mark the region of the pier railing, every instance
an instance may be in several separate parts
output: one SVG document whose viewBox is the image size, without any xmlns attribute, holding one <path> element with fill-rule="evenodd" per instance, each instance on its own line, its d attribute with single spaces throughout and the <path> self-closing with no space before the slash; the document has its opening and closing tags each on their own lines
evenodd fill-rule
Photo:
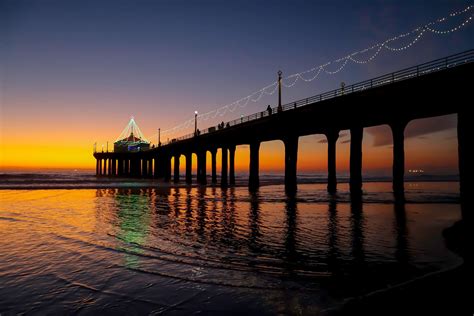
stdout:
<svg viewBox="0 0 474 316">
<path fill-rule="evenodd" d="M 271 111 L 267 110 L 259 112 L 230 121 L 224 123 L 224 127 L 214 126 L 199 131 L 199 136 L 204 134 L 215 133 L 227 128 L 251 121 L 277 114 L 281 112 L 292 110 L 311 104 L 353 93 L 369 89 L 386 85 L 439 71 L 469 63 L 474 62 L 474 48 L 467 51 L 414 66 L 357 83 L 326 92 L 283 105 L 279 110 L 278 107 L 272 107 Z M 192 133 L 170 140 L 166 144 L 174 143 L 180 141 L 196 137 L 195 133 Z"/>
<path fill-rule="evenodd" d="M 293 110 L 307 105 L 316 103 L 342 96 L 378 87 L 429 74 L 462 65 L 470 63 L 474 61 L 474 48 L 467 51 L 414 66 L 367 80 L 302 99 L 284 105 L 279 109 L 273 106 L 270 111 L 269 109 L 226 122 L 220 128 L 219 125 L 200 130 L 198 135 L 192 133 L 176 138 L 170 140 L 162 145 L 166 145 L 206 134 L 215 133 L 246 122 L 253 121 L 283 112 Z M 100 152 L 96 147 L 93 152 Z M 101 151 L 111 153 L 114 151 Z"/>
</svg>

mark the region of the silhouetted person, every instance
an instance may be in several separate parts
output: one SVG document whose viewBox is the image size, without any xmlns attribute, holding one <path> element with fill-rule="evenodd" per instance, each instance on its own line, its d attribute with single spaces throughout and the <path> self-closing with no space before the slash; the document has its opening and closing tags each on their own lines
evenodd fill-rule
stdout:
<svg viewBox="0 0 474 316">
<path fill-rule="evenodd" d="M 230 123 L 227 123 L 226 126 L 226 128 L 229 128 L 230 127 Z"/>
<path fill-rule="evenodd" d="M 272 113 L 272 109 L 270 105 L 268 105 L 267 108 L 268 114 L 271 115 Z"/>
</svg>

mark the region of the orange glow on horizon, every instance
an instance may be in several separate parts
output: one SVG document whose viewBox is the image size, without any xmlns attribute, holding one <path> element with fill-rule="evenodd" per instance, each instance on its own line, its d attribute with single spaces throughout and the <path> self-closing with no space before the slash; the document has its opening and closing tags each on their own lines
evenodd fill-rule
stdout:
<svg viewBox="0 0 474 316">
<path fill-rule="evenodd" d="M 19 125 L 24 129 L 2 126 L 0 161 L 0 169 L 4 170 L 15 169 L 95 169 L 95 160 L 92 154 L 94 135 L 103 133 L 108 139 L 114 139 L 118 133 L 115 128 L 102 125 L 97 128 L 79 132 L 77 126 L 69 126 L 64 122 L 55 125 L 41 126 L 46 123 L 37 124 L 40 131 L 37 135 L 24 125 L 35 126 L 31 121 L 27 124 L 23 122 Z M 406 148 L 406 169 L 440 170 L 447 169 L 453 174 L 457 171 L 457 141 L 443 135 L 429 139 L 408 138 L 405 143 Z M 327 146 L 324 142 L 325 137 L 321 135 L 304 136 L 299 138 L 298 161 L 298 171 L 303 172 L 327 172 Z M 392 149 L 390 145 L 375 147 L 371 135 L 365 131 L 363 145 L 363 171 L 378 170 L 385 170 L 389 173 L 392 166 Z M 280 141 L 263 142 L 260 147 L 260 171 L 282 173 L 284 169 L 284 144 Z M 342 131 L 337 144 L 337 172 L 348 172 L 350 152 L 350 137 L 347 131 Z M 236 146 L 235 166 L 236 172 L 248 173 L 249 164 L 249 145 Z M 217 151 L 217 173 L 221 171 L 221 150 Z M 211 174 L 211 156 L 208 152 L 207 163 L 207 173 Z M 183 175 L 185 167 L 185 158 L 181 155 L 180 162 L 180 168 Z M 97 144 L 97 148 L 100 152 L 103 143 L 106 151 L 106 142 Z M 196 156 L 193 154 L 193 170 L 196 171 Z M 109 150 L 113 150 L 113 142 L 109 142 Z M 5 135 L 15 135 L 11 138 L 6 138 Z M 111 134 L 110 129 L 116 132 Z"/>
</svg>

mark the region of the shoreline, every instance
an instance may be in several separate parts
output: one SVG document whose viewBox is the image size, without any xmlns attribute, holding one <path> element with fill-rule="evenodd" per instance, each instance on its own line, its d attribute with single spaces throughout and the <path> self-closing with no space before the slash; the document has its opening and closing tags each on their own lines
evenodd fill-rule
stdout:
<svg viewBox="0 0 474 316">
<path fill-rule="evenodd" d="M 180 183 L 166 182 L 162 180 L 150 179 L 116 178 L 105 178 L 111 181 L 84 181 L 78 184 L 79 181 L 38 181 L 34 185 L 30 184 L 0 184 L 0 190 L 46 190 L 53 189 L 57 190 L 62 189 L 68 190 L 79 189 L 155 189 L 178 188 L 198 188 L 202 187 L 215 188 L 236 188 L 247 187 L 248 183 L 241 180 L 237 180 L 236 184 L 232 185 L 222 186 L 218 183 L 204 185 L 196 183 L 186 184 L 183 180 Z M 406 179 L 404 183 L 448 183 L 459 182 L 459 179 Z M 260 187 L 265 187 L 275 185 L 284 185 L 284 180 L 280 179 L 265 179 L 260 181 Z M 327 184 L 326 180 L 305 180 L 304 176 L 297 185 L 316 184 Z M 370 179 L 364 180 L 364 183 L 391 183 L 391 179 L 384 178 L 382 179 Z M 349 184 L 349 179 L 347 178 L 338 179 L 338 184 Z"/>
</svg>

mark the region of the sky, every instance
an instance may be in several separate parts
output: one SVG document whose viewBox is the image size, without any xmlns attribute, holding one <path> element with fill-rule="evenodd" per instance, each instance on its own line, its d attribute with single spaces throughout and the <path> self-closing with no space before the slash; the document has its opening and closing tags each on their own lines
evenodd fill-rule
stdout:
<svg viewBox="0 0 474 316">
<path fill-rule="evenodd" d="M 132 115 L 150 141 L 157 143 L 157 129 L 168 130 L 193 117 L 196 110 L 205 113 L 246 96 L 275 81 L 279 69 L 284 76 L 303 71 L 370 46 L 473 4 L 468 1 L 277 1 L 180 1 L 104 0 L 100 1 L 0 0 L 0 169 L 45 168 L 94 168 L 93 143 L 111 147 Z M 408 49 L 398 52 L 383 51 L 370 63 L 361 65 L 350 63 L 336 75 L 322 75 L 312 82 L 300 82 L 282 91 L 283 102 L 289 102 L 337 88 L 343 82 L 350 84 L 472 48 L 474 27 L 469 24 L 458 31 L 447 35 L 428 34 Z M 422 169 L 434 173 L 457 173 L 456 115 L 411 122 L 406 131 L 406 169 Z M 391 167 L 391 135 L 387 125 L 364 129 L 364 172 L 388 172 Z M 300 137 L 298 168 L 303 171 L 324 171 L 326 167 L 326 146 L 323 135 Z M 201 129 L 245 115 L 264 110 L 268 104 L 276 105 L 277 98 L 275 94 L 211 120 L 197 122 Z M 284 150 L 281 142 L 275 141 L 261 145 L 261 170 L 282 171 Z M 340 172 L 348 171 L 349 135 L 342 130 L 337 147 L 337 167 Z M 236 163 L 237 170 L 248 171 L 248 147 L 238 146 Z M 472 11 L 437 26 L 441 30 L 458 25 L 470 15 Z M 162 141 L 191 132 L 192 127 L 171 134 L 162 133 Z M 410 42 L 408 38 L 392 44 L 403 46 Z"/>
</svg>

